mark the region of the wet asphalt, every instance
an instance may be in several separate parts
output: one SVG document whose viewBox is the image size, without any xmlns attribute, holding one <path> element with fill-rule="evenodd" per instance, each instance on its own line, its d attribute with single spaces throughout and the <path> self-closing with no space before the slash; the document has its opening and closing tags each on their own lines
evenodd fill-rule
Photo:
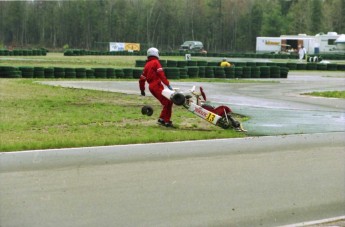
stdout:
<svg viewBox="0 0 345 227">
<path fill-rule="evenodd" d="M 312 72 L 306 71 L 302 72 L 291 71 L 287 79 L 256 79 L 257 83 L 233 83 L 179 82 L 175 81 L 171 82 L 173 87 L 178 88 L 182 91 L 188 91 L 193 85 L 203 87 L 209 102 L 214 105 L 227 105 L 237 114 L 248 116 L 251 120 L 244 122 L 244 128 L 248 130 L 248 135 L 276 135 L 299 134 L 321 133 L 328 132 L 345 132 L 345 99 L 339 99 L 307 96 L 302 94 L 314 91 L 322 91 L 345 90 L 345 73 L 326 71 L 320 72 L 316 71 Z M 139 94 L 138 81 L 122 82 L 86 81 L 55 81 L 53 82 L 43 82 L 46 84 L 68 87 L 102 90 L 132 94 Z"/>
<path fill-rule="evenodd" d="M 290 72 L 287 79 L 268 79 L 267 83 L 200 83 L 172 82 L 172 86 L 188 91 L 193 85 L 203 86 L 209 100 L 215 105 L 229 105 L 235 113 L 249 116 L 250 120 L 243 124 L 250 135 L 274 135 L 261 137 L 256 136 L 237 139 L 230 139 L 113 146 L 0 153 L 0 226 L 53 226 L 229 226 L 278 226 L 309 221 L 344 216 L 344 162 L 345 158 L 344 147 L 344 119 L 345 101 L 341 99 L 333 99 L 309 97 L 300 94 L 311 91 L 345 90 L 345 74 L 341 72 Z M 138 82 L 92 81 L 53 81 L 43 83 L 61 86 L 139 94 Z"/>
</svg>

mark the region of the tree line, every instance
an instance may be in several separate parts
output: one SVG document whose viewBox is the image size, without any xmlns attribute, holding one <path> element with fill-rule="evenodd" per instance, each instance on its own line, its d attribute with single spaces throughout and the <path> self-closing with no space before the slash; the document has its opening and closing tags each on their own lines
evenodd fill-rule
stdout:
<svg viewBox="0 0 345 227">
<path fill-rule="evenodd" d="M 17 48 L 34 47 L 42 47 L 56 49 L 61 49 L 65 47 L 85 49 L 102 49 L 107 48 L 107 42 L 129 42 L 140 43 L 143 48 L 154 46 L 166 51 L 176 50 L 185 40 L 198 40 L 203 42 L 206 50 L 214 52 L 227 52 L 231 51 L 242 52 L 255 50 L 256 36 L 274 36 L 300 34 L 300 33 L 312 35 L 323 32 L 334 31 L 340 34 L 345 32 L 345 0 L 106 0 L 88 1 L 84 0 L 64 1 L 0 1 L 0 48 L 12 46 Z"/>
</svg>

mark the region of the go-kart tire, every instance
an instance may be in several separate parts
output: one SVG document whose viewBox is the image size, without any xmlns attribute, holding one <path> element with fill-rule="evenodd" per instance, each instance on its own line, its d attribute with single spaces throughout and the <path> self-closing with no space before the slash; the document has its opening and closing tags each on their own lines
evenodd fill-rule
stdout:
<svg viewBox="0 0 345 227">
<path fill-rule="evenodd" d="M 224 115 L 222 118 L 221 117 L 217 123 L 217 125 L 224 129 L 226 129 L 230 128 L 231 125 L 234 128 L 238 128 L 240 127 L 240 123 L 233 118 L 230 114 L 227 114 L 227 119 Z M 229 122 L 227 120 L 228 118 Z"/>
<path fill-rule="evenodd" d="M 217 123 L 218 126 L 224 129 L 228 129 L 230 126 L 230 122 L 227 122 L 227 120 L 225 116 L 221 118 L 220 118 Z"/>
<path fill-rule="evenodd" d="M 172 100 L 174 104 L 179 106 L 185 104 L 185 97 L 184 95 L 180 93 L 176 93 L 176 95 L 175 93 L 171 99 Z"/>
<path fill-rule="evenodd" d="M 142 107 L 141 112 L 143 115 L 151 116 L 153 113 L 153 108 L 150 106 L 146 105 Z"/>
</svg>

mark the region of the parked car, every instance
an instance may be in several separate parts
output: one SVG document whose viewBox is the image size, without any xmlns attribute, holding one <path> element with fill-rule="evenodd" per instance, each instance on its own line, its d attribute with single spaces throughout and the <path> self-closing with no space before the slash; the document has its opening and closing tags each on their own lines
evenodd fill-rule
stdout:
<svg viewBox="0 0 345 227">
<path fill-rule="evenodd" d="M 186 41 L 181 45 L 179 50 L 182 51 L 187 51 L 198 52 L 202 50 L 203 48 L 203 43 L 199 41 Z"/>
</svg>

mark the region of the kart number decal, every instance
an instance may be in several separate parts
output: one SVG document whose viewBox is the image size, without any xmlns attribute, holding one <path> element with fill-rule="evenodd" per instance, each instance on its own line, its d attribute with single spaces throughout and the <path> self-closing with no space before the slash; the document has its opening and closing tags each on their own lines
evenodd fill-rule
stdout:
<svg viewBox="0 0 345 227">
<path fill-rule="evenodd" d="M 215 114 L 214 114 L 210 112 L 209 112 L 206 117 L 206 120 L 212 123 L 213 122 L 215 118 Z"/>
</svg>

